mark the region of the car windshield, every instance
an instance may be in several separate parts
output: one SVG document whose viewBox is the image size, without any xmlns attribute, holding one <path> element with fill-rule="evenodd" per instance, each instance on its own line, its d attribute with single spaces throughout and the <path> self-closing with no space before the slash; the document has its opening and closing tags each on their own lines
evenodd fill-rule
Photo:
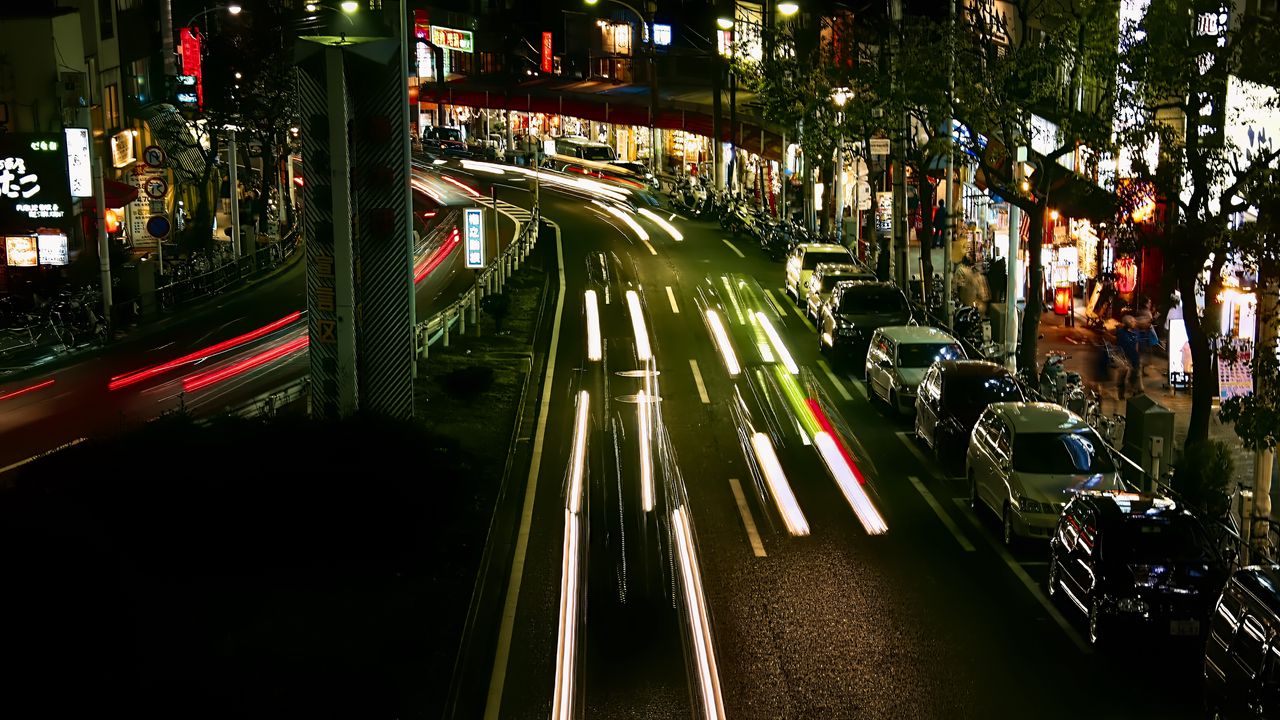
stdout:
<svg viewBox="0 0 1280 720">
<path fill-rule="evenodd" d="M 1152 564 L 1156 563 L 1201 561 L 1213 557 L 1212 544 L 1199 525 L 1193 518 L 1185 515 L 1162 516 L 1130 516 L 1125 521 L 1124 543 L 1126 556 L 1131 562 Z"/>
<path fill-rule="evenodd" d="M 614 159 L 614 155 L 612 149 L 608 147 L 594 146 L 580 146 L 579 150 L 579 154 L 581 158 L 594 161 L 609 161 Z"/>
<path fill-rule="evenodd" d="M 814 270 L 818 264 L 825 262 L 850 261 L 851 257 L 846 252 L 834 251 L 819 251 L 811 250 L 804 253 L 803 268 L 806 270 Z"/>
<path fill-rule="evenodd" d="M 935 361 L 961 359 L 965 357 L 959 345 L 952 343 L 909 343 L 900 345 L 898 351 L 898 366 L 902 368 L 923 368 L 931 366 Z"/>
<path fill-rule="evenodd" d="M 438 127 L 432 129 L 431 137 L 443 140 L 460 140 L 461 136 L 460 131 L 455 128 L 446 128 Z"/>
<path fill-rule="evenodd" d="M 864 287 L 845 291 L 841 300 L 840 311 L 852 313 L 856 312 L 869 313 L 891 313 L 903 311 L 905 307 L 905 301 L 901 293 L 897 289 L 886 287 Z"/>
<path fill-rule="evenodd" d="M 1091 428 L 1067 432 L 1020 433 L 1015 436 L 1013 450 L 1013 470 L 1033 474 L 1092 474 L 1114 472 L 1114 465 L 1101 440 Z"/>
<path fill-rule="evenodd" d="M 945 382 L 945 393 L 948 403 L 957 408 L 972 409 L 980 409 L 991 403 L 1006 401 L 1020 401 L 1024 399 L 1016 381 L 1008 375 L 982 377 L 964 376 L 948 378 Z"/>
</svg>

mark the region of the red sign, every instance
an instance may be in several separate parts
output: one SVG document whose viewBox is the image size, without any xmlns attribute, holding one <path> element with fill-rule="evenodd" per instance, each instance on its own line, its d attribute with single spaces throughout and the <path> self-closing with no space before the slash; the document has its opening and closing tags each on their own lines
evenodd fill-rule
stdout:
<svg viewBox="0 0 1280 720">
<path fill-rule="evenodd" d="M 428 37 L 430 28 L 430 24 L 428 14 L 425 9 L 418 8 L 414 10 L 414 29 L 415 37 L 419 39 L 424 39 Z"/>
<path fill-rule="evenodd" d="M 541 72 L 551 74 L 553 69 L 552 32 L 542 32 L 541 57 Z"/>
<path fill-rule="evenodd" d="M 202 86 L 201 53 L 200 39 L 193 28 L 181 28 L 180 33 L 180 44 L 183 69 L 183 74 L 195 77 L 197 104 L 202 106 Z"/>
</svg>

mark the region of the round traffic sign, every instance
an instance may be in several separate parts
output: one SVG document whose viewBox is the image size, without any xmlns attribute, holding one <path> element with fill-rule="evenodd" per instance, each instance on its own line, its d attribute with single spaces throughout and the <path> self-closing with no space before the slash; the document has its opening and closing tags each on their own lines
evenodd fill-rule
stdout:
<svg viewBox="0 0 1280 720">
<path fill-rule="evenodd" d="M 167 155 L 163 149 L 157 145 L 150 145 L 143 150 L 143 162 L 147 165 L 155 167 L 159 167 L 164 165 L 167 159 Z"/>
<path fill-rule="evenodd" d="M 148 196 L 153 199 L 162 199 L 168 191 L 168 183 L 165 178 L 157 176 L 147 178 L 145 185 L 145 189 Z"/>
<path fill-rule="evenodd" d="M 162 215 L 154 215 L 148 219 L 146 226 L 146 230 L 152 237 L 163 238 L 169 234 L 171 227 L 170 222 L 166 216 Z"/>
</svg>

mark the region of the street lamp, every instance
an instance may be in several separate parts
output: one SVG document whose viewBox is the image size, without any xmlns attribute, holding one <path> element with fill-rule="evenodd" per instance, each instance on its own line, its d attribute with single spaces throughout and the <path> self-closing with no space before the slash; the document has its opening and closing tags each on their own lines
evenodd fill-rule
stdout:
<svg viewBox="0 0 1280 720">
<path fill-rule="evenodd" d="M 796 14 L 800 8 L 799 3 L 785 1 L 777 4 L 777 9 L 779 13 L 785 17 L 790 17 Z"/>
<path fill-rule="evenodd" d="M 350 14 L 355 13 L 359 7 L 359 3 L 355 0 L 344 0 L 340 3 L 340 7 L 343 12 Z"/>
<path fill-rule="evenodd" d="M 836 151 L 837 159 L 835 179 L 835 219 L 836 231 L 840 244 L 844 245 L 843 223 L 844 201 L 843 126 L 843 108 L 852 97 L 852 91 L 847 87 L 837 87 L 832 90 L 832 99 L 837 107 L 837 127 L 838 133 Z"/>
<path fill-rule="evenodd" d="M 624 7 L 636 16 L 640 23 L 642 30 L 642 37 L 648 37 L 647 47 L 650 103 L 650 164 L 655 177 L 659 174 L 657 131 L 658 97 L 656 62 L 656 46 L 652 28 L 652 13 L 647 17 L 634 7 L 623 0 L 608 0 Z M 587 6 L 597 6 L 600 0 L 583 0 Z M 645 9 L 651 9 L 657 6 L 653 3 L 647 0 Z"/>
<path fill-rule="evenodd" d="M 726 30 L 727 31 L 733 29 L 734 25 L 734 20 L 726 17 L 718 17 L 716 21 L 717 26 L 722 30 Z"/>
</svg>

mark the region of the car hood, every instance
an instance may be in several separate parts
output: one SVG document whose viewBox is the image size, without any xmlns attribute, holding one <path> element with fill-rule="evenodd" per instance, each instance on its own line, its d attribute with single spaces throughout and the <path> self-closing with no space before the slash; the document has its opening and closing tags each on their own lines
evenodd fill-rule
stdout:
<svg viewBox="0 0 1280 720">
<path fill-rule="evenodd" d="M 1188 560 L 1178 561 L 1145 560 L 1127 564 L 1128 580 L 1136 589 L 1181 595 L 1196 594 L 1216 596 L 1225 578 L 1225 572 L 1216 561 L 1192 561 Z"/>
<path fill-rule="evenodd" d="M 926 368 L 898 368 L 898 374 L 903 386 L 913 388 L 917 388 L 922 381 L 924 373 L 926 372 Z"/>
<path fill-rule="evenodd" d="M 1076 491 L 1088 489 L 1097 490 L 1124 490 L 1123 485 L 1116 473 L 1080 474 L 1043 474 L 1020 472 L 1014 471 L 1024 494 L 1037 501 L 1064 504 L 1069 501 Z"/>
</svg>

